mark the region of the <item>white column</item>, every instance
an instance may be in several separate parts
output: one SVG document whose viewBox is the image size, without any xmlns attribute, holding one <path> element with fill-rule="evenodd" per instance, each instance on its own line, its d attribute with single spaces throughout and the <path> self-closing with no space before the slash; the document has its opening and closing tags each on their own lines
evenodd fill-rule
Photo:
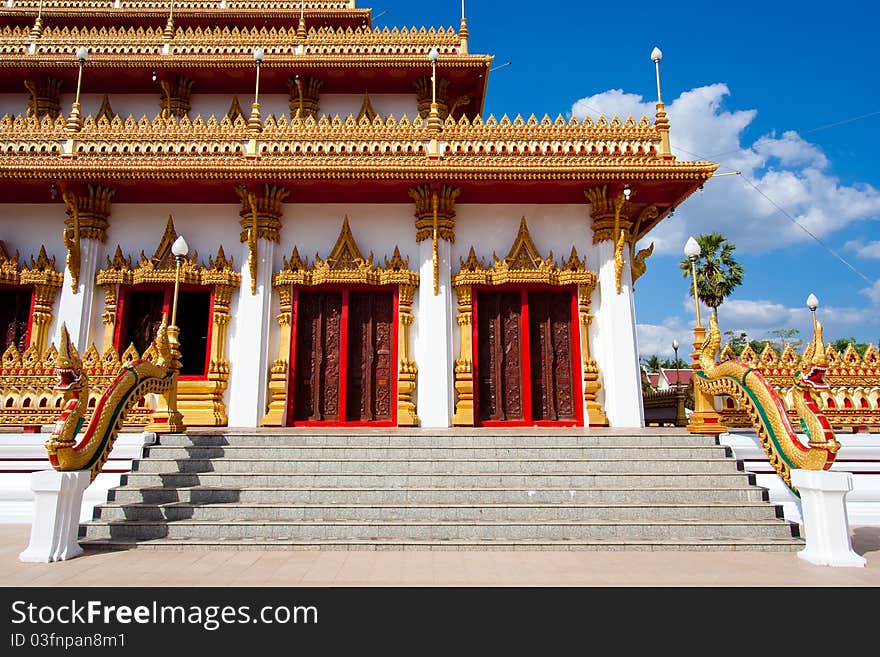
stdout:
<svg viewBox="0 0 880 657">
<path fill-rule="evenodd" d="M 417 382 L 417 411 L 422 427 L 449 427 L 454 410 L 453 393 L 454 375 L 452 351 L 452 329 L 451 244 L 441 238 L 438 245 L 439 259 L 439 294 L 434 296 L 433 277 L 432 240 L 426 239 L 419 243 L 420 275 L 418 294 L 418 307 L 416 319 L 417 331 L 415 350 L 418 369 Z"/>
<path fill-rule="evenodd" d="M 797 469 L 792 469 L 791 474 L 792 484 L 798 489 L 801 499 L 803 520 L 806 536 L 806 548 L 798 553 L 798 557 L 814 564 L 841 567 L 864 567 L 867 561 L 852 550 L 845 500 L 845 495 L 853 489 L 852 476 L 849 472 L 816 471 Z"/>
<path fill-rule="evenodd" d="M 64 472 L 47 470 L 35 472 L 31 475 L 31 488 L 34 493 L 34 514 L 29 545 L 19 556 L 21 562 L 50 562 L 71 559 L 82 554 L 83 550 L 78 543 L 78 534 L 80 511 L 84 492 L 91 482 L 91 473 L 87 470 Z"/>
<path fill-rule="evenodd" d="M 89 337 L 94 297 L 95 276 L 102 244 L 98 239 L 80 238 L 80 272 L 76 294 L 73 293 L 71 272 L 65 267 L 63 286 L 61 292 L 56 328 L 52 341 L 57 346 L 60 340 L 61 324 L 65 323 L 70 337 L 79 353 L 83 354 L 89 345 Z"/>
<path fill-rule="evenodd" d="M 605 411 L 611 427 L 644 427 L 644 414 L 642 400 L 630 265 L 626 262 L 623 269 L 620 295 L 616 290 L 614 256 L 614 245 L 609 239 L 596 245 L 596 253 L 601 264 L 598 275 L 599 283 L 591 304 L 595 311 L 596 338 L 593 353 L 600 370 Z"/>
<path fill-rule="evenodd" d="M 272 288 L 271 281 L 273 269 L 275 242 L 260 237 L 257 241 L 257 279 L 256 294 L 251 294 L 251 277 L 248 262 L 248 244 L 243 244 L 241 260 L 241 284 L 239 292 L 237 309 L 234 313 L 233 332 L 230 336 L 231 347 L 230 362 L 230 380 L 228 402 L 228 427 L 257 428 L 266 412 L 266 404 L 269 369 L 269 357 L 268 352 L 271 315 Z"/>
</svg>

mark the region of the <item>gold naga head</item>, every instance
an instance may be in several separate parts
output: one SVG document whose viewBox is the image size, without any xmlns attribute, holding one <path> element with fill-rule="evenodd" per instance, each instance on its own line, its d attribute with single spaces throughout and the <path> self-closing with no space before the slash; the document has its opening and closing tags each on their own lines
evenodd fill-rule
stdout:
<svg viewBox="0 0 880 657">
<path fill-rule="evenodd" d="M 71 340 L 65 323 L 62 323 L 58 354 L 55 360 L 54 370 L 58 380 L 55 389 L 66 391 L 78 389 L 83 386 L 83 365 L 78 353 Z"/>
<path fill-rule="evenodd" d="M 828 367 L 828 360 L 823 339 L 822 324 L 814 317 L 813 321 L 814 327 L 813 341 L 806 350 L 803 357 L 801 371 L 796 378 L 802 383 L 814 388 L 821 389 L 829 388 L 828 384 L 823 380 Z"/>
<path fill-rule="evenodd" d="M 168 334 L 167 314 L 163 314 L 162 322 L 158 330 L 154 341 L 158 357 L 156 363 L 159 367 L 168 368 L 170 367 L 173 359 Z"/>
</svg>

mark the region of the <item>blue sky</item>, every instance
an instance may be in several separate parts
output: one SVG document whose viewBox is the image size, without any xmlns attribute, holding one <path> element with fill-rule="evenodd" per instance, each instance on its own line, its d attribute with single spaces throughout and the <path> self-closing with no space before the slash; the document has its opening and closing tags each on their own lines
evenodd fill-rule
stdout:
<svg viewBox="0 0 880 657">
<path fill-rule="evenodd" d="M 737 256 L 746 269 L 745 282 L 718 311 L 722 330 L 745 330 L 752 338 L 767 338 L 774 329 L 796 328 L 808 335 L 810 315 L 803 302 L 811 291 L 818 296 L 826 340 L 848 337 L 878 343 L 880 330 L 880 175 L 875 153 L 880 131 L 880 92 L 876 83 L 874 34 L 880 13 L 875 2 L 745 1 L 722 3 L 671 2 L 661 6 L 639 0 L 617 5 L 563 2 L 466 2 L 471 52 L 494 54 L 497 64 L 513 63 L 490 74 L 486 114 L 615 114 L 652 115 L 656 91 L 651 49 L 660 46 L 663 96 L 670 117 L 673 148 L 680 159 L 709 159 L 722 165 L 719 173 L 740 170 L 743 175 L 714 178 L 645 239 L 657 247 L 634 291 L 641 353 L 672 356 L 671 339 L 687 344 L 693 321 L 693 304 L 677 266 L 687 235 L 718 231 L 737 245 Z M 376 26 L 458 26 L 461 8 L 459 0 L 428 3 L 360 0 L 359 6 L 372 6 Z"/>
</svg>

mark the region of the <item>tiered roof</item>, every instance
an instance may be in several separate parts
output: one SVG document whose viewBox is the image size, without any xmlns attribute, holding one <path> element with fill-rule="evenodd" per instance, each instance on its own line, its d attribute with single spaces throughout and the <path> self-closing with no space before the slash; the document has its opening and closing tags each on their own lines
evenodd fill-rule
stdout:
<svg viewBox="0 0 880 657">
<path fill-rule="evenodd" d="M 168 2 L 122 0 L 116 9 L 112 0 L 44 1 L 42 17 L 55 16 L 38 29 L 8 20 L 26 4 L 16 0 L 11 8 L 0 8 L 0 92 L 22 92 L 24 79 L 50 75 L 72 92 L 78 70 L 73 53 L 84 44 L 90 49 L 82 90 L 91 93 L 157 93 L 149 72 L 159 70 L 164 77 L 183 75 L 193 81 L 196 93 L 239 94 L 245 104 L 253 90 L 255 46 L 265 51 L 260 77 L 260 94 L 287 93 L 289 76 L 303 73 L 323 81 L 322 93 L 415 93 L 415 82 L 431 74 L 427 53 L 432 47 L 439 50 L 438 75 L 448 83 L 448 98 L 468 98 L 446 121 L 433 124 L 418 116 L 292 118 L 266 115 L 256 131 L 243 117 L 86 117 L 79 130 L 58 120 L 7 116 L 0 119 L 0 180 L 17 180 L 5 200 L 20 202 L 44 200 L 48 181 L 104 181 L 118 189 L 116 202 L 137 202 L 154 198 L 158 187 L 167 199 L 177 193 L 194 202 L 235 202 L 232 184 L 247 180 L 272 180 L 287 186 L 297 201 L 402 202 L 409 187 L 426 182 L 448 182 L 462 187 L 461 202 L 584 203 L 584 190 L 599 185 L 635 185 L 634 207 L 656 204 L 659 213 L 638 229 L 643 235 L 713 174 L 714 163 L 678 161 L 668 151 L 668 123 L 660 110 L 655 122 L 646 117 L 542 118 L 482 117 L 482 109 L 492 56 L 468 53 L 466 23 L 454 28 L 371 28 L 367 13 L 348 2 L 305 2 L 304 24 L 299 19 L 300 3 L 227 0 L 226 5 L 198 0 L 175 2 L 173 27 L 146 20 L 168 10 Z M 88 14 L 144 16 L 137 25 L 86 20 Z M 207 14 L 223 15 L 223 26 L 189 21 Z M 28 0 L 32 21 L 38 3 Z M 361 26 L 343 22 L 358 15 Z"/>
</svg>

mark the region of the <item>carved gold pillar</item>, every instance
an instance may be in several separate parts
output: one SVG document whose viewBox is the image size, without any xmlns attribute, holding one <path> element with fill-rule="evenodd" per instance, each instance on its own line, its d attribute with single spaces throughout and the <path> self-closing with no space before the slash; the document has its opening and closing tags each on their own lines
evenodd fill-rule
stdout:
<svg viewBox="0 0 880 657">
<path fill-rule="evenodd" d="M 463 285 L 455 288 L 458 301 L 458 309 L 457 322 L 460 328 L 460 354 L 455 363 L 455 377 L 456 405 L 452 423 L 457 426 L 473 426 L 475 422 L 474 406 L 472 324 L 472 287 L 468 285 Z"/>
<path fill-rule="evenodd" d="M 160 96 L 160 104 L 161 114 L 165 117 L 173 116 L 179 119 L 188 114 L 191 108 L 191 98 L 194 81 L 184 76 L 179 76 L 172 82 L 165 80 L 160 80 L 159 83 L 161 91 Z"/>
<path fill-rule="evenodd" d="M 286 406 L 289 362 L 292 334 L 292 294 L 290 284 L 283 283 L 275 286 L 280 298 L 280 311 L 276 318 L 280 328 L 279 351 L 278 357 L 274 362 L 270 372 L 268 413 L 264 416 L 262 423 L 265 426 L 282 426 L 284 422 L 284 414 Z"/>
<path fill-rule="evenodd" d="M 418 111 L 420 116 L 425 120 L 429 115 L 431 107 L 433 94 L 432 89 L 431 76 L 426 76 L 415 81 L 417 93 Z M 449 82 L 447 79 L 438 77 L 436 87 L 436 98 L 438 111 L 440 119 L 445 121 L 450 112 L 448 101 L 448 90 Z"/>
<path fill-rule="evenodd" d="M 284 188 L 274 184 L 264 183 L 261 189 L 252 189 L 243 184 L 236 187 L 235 190 L 241 201 L 240 220 L 241 229 L 240 240 L 248 245 L 248 260 L 251 282 L 251 294 L 256 294 L 257 268 L 257 240 L 261 238 L 278 244 L 280 240 L 281 219 L 284 201 L 290 193 Z"/>
<path fill-rule="evenodd" d="M 101 185 L 87 184 L 84 191 L 76 192 L 67 189 L 63 195 L 66 206 L 65 228 L 63 238 L 67 252 L 67 267 L 71 275 L 74 294 L 77 292 L 82 264 L 82 239 L 90 239 L 105 243 L 112 198 L 115 194 L 115 189 Z M 91 290 L 91 282 L 86 280 L 86 290 Z M 90 266 L 87 273 L 94 273 L 94 266 Z"/>
<path fill-rule="evenodd" d="M 27 116 L 42 119 L 43 116 L 48 115 L 54 120 L 58 118 L 61 112 L 60 105 L 61 81 L 48 76 L 42 83 L 37 83 L 31 80 L 25 80 L 24 84 L 30 95 L 27 110 Z"/>
<path fill-rule="evenodd" d="M 48 333 L 53 314 L 53 308 L 56 295 L 63 282 L 63 274 L 55 270 L 55 258 L 48 259 L 44 246 L 42 245 L 36 261 L 31 255 L 30 266 L 22 269 L 20 279 L 22 284 L 34 286 L 34 306 L 31 318 L 31 335 L 30 344 L 41 356 L 45 351 L 48 341 Z"/>
<path fill-rule="evenodd" d="M 419 426 L 419 419 L 416 414 L 415 393 L 418 370 L 415 361 L 410 357 L 409 348 L 409 331 L 414 319 L 412 312 L 412 304 L 416 286 L 408 285 L 401 285 L 399 289 L 398 308 L 398 320 L 399 324 L 398 337 L 398 426 Z"/>
<path fill-rule="evenodd" d="M 291 118 L 299 116 L 304 120 L 310 117 L 317 120 L 317 115 L 320 110 L 320 93 L 324 82 L 318 79 L 309 77 L 302 78 L 298 76 L 288 79 L 287 84 L 289 91 L 289 106 Z"/>
<path fill-rule="evenodd" d="M 428 239 L 432 239 L 432 255 L 434 275 L 434 288 L 436 296 L 439 283 L 439 240 L 443 239 L 452 244 L 455 240 L 455 202 L 462 189 L 445 184 L 434 187 L 428 184 L 424 184 L 409 189 L 409 194 L 415 204 L 416 230 L 416 242 L 420 243 Z"/>
<path fill-rule="evenodd" d="M 132 284 L 132 264 L 131 257 L 125 258 L 118 244 L 113 258 L 107 257 L 106 268 L 96 273 L 96 284 L 103 288 L 105 299 L 105 310 L 101 317 L 104 332 L 101 355 L 107 354 L 108 350 L 115 349 L 115 335 L 117 315 L 119 288 L 120 284 Z M 126 345 L 121 345 L 123 351 Z"/>
<path fill-rule="evenodd" d="M 608 426 L 608 420 L 602 406 L 598 401 L 598 393 L 601 388 L 599 368 L 591 352 L 589 333 L 592 316 L 590 312 L 590 298 L 593 291 L 592 287 L 579 284 L 578 289 L 580 338 L 582 350 L 583 391 L 587 417 L 585 422 L 590 426 Z"/>
<path fill-rule="evenodd" d="M 110 349 L 114 348 L 114 340 L 116 324 L 118 297 L 118 285 L 113 283 L 103 285 L 105 297 L 105 310 L 101 316 L 104 332 L 101 353 L 104 354 Z"/>
</svg>

